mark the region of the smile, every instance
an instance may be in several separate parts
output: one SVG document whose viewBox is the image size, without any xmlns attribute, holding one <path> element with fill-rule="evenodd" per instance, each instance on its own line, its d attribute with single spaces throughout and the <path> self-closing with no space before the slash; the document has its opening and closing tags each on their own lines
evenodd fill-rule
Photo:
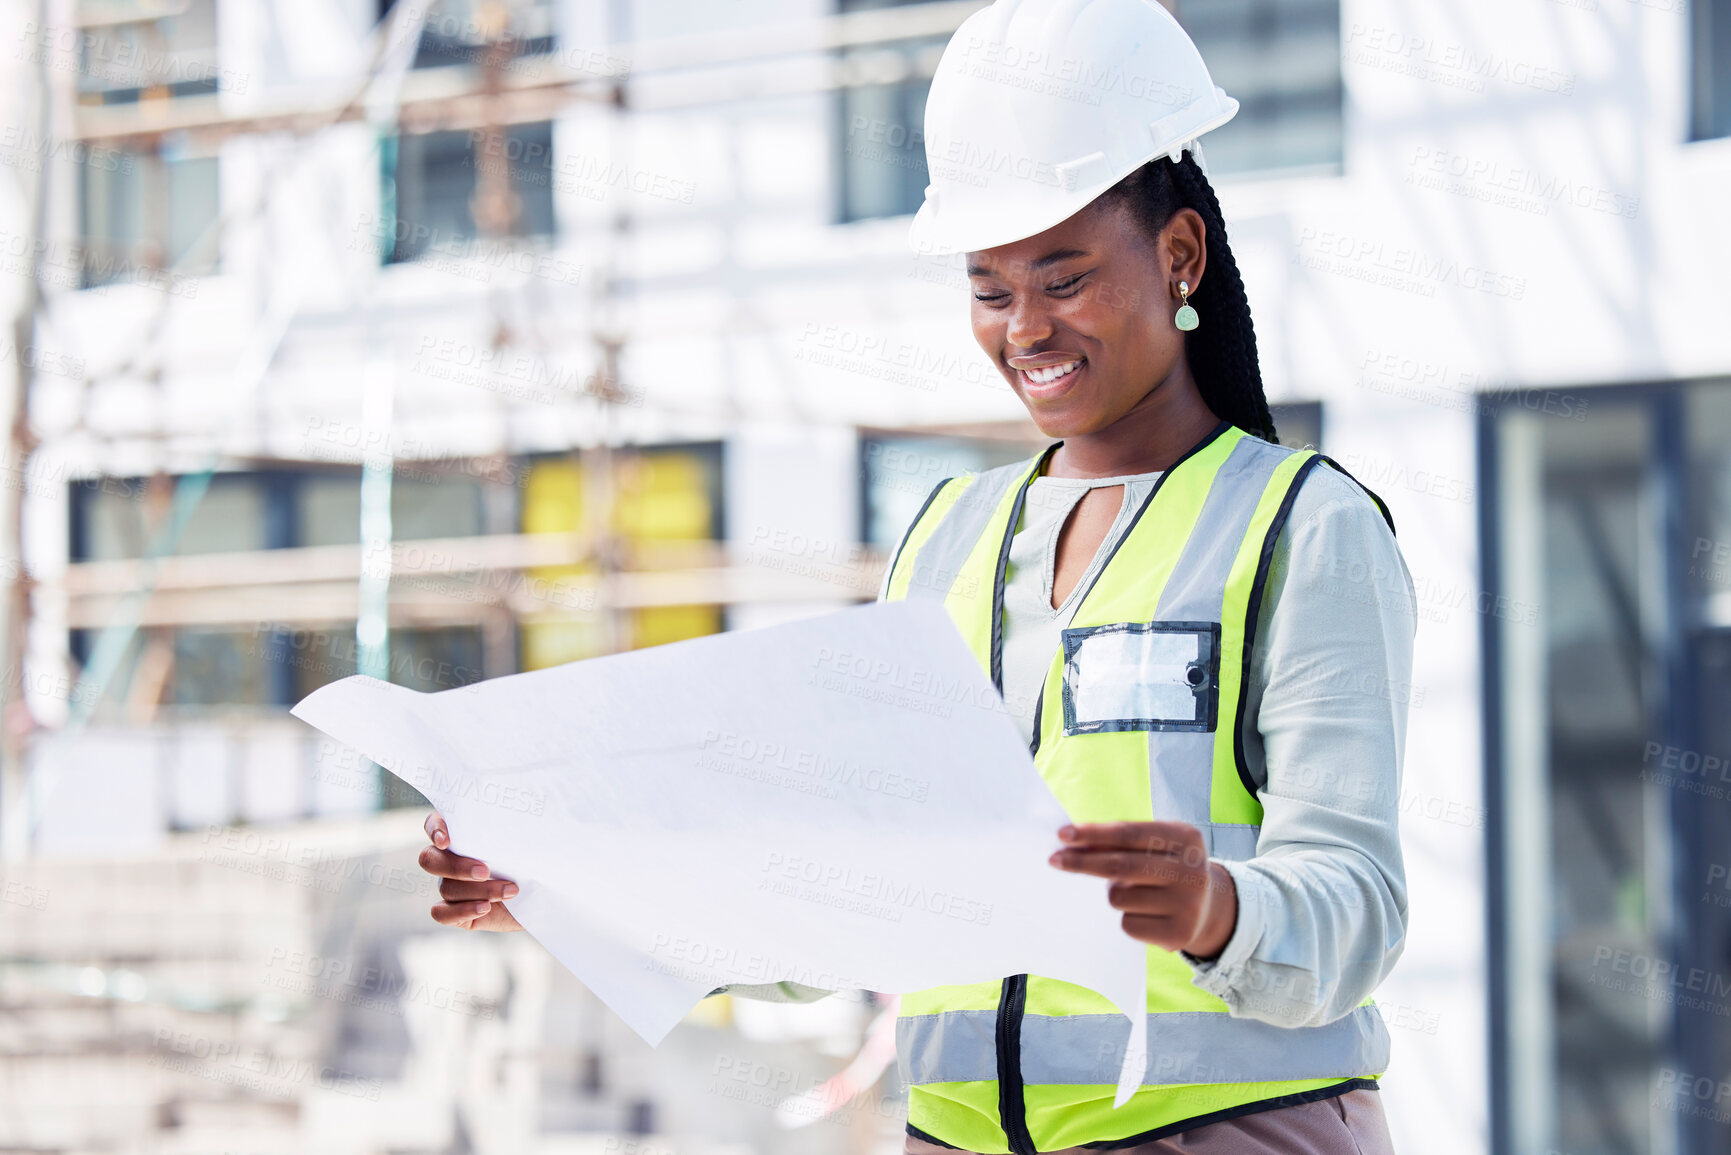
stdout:
<svg viewBox="0 0 1731 1155">
<path fill-rule="evenodd" d="M 1048 393 L 1067 386 L 1085 363 L 1085 359 L 1074 360 L 1033 369 L 1018 370 L 1024 386 L 1044 393 Z"/>
</svg>

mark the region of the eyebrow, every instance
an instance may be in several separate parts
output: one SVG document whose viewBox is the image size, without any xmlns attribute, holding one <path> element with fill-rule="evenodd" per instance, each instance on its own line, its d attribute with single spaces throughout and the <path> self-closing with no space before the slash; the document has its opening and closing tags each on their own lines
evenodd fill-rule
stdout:
<svg viewBox="0 0 1731 1155">
<path fill-rule="evenodd" d="M 1037 270 L 1069 259 L 1088 256 L 1087 252 L 1073 248 L 1056 250 L 1041 257 L 1032 262 L 1030 267 Z M 966 273 L 970 276 L 992 275 L 991 267 L 971 260 L 967 266 Z"/>
</svg>

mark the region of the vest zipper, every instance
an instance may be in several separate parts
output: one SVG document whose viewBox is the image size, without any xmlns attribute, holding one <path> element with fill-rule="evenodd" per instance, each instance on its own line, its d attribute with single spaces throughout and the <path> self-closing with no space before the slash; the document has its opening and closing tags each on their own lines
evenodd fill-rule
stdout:
<svg viewBox="0 0 1731 1155">
<path fill-rule="evenodd" d="M 1027 974 L 1004 978 L 996 1025 L 1000 1120 L 1013 1155 L 1038 1155 L 1027 1128 L 1023 1079 L 1020 1066 L 1020 1040 L 1026 1000 Z M 1037 698 L 1030 754 L 1036 753 L 1040 743 L 1040 718 L 1044 687 Z"/>
<path fill-rule="evenodd" d="M 1012 1155 L 1037 1155 L 1037 1150 L 1027 1129 L 1023 1079 L 1020 1066 L 1020 1038 L 1026 998 L 1027 974 L 1005 977 L 1000 998 L 996 1029 L 1000 1118 Z"/>
<path fill-rule="evenodd" d="M 1028 975 L 1020 974 L 1003 979 L 995 1031 L 1000 1118 L 1012 1155 L 1039 1155 L 1027 1128 L 1023 1078 L 1020 1065 L 1021 1033 L 1025 1007 Z M 1002 695 L 1003 683 L 1001 663 L 1003 588 L 1011 538 L 1017 530 L 1031 475 L 1025 478 L 1011 509 L 994 576 L 990 672 L 995 687 Z M 1036 701 L 1030 756 L 1037 752 L 1040 739 L 1040 716 L 1044 693 L 1043 683 Z M 1040 465 L 1061 444 L 1061 440 L 1045 451 Z"/>
<path fill-rule="evenodd" d="M 1021 1033 L 1024 1018 L 1028 975 L 1007 976 L 1002 982 L 995 1032 L 1000 1119 L 1012 1155 L 1039 1155 L 1027 1127 L 1023 1077 L 1020 1065 Z M 1028 485 L 1062 440 L 1046 449 L 1031 475 L 1025 477 L 1013 504 L 999 552 L 993 587 L 990 674 L 995 688 L 1002 694 L 1002 635 L 1003 589 L 1011 539 L 1017 530 Z M 1163 472 L 1127 527 L 1076 603 L 1078 611 L 1094 585 L 1174 469 L 1232 427 L 1223 421 Z M 1039 752 L 1044 683 L 1036 700 L 1030 756 Z"/>
</svg>

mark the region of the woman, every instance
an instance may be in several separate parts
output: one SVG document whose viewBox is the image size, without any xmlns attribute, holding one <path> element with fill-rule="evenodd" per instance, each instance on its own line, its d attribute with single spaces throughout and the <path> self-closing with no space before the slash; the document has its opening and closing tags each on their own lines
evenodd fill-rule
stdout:
<svg viewBox="0 0 1731 1155">
<path fill-rule="evenodd" d="M 906 1151 L 1323 1153 L 1392 1151 L 1376 1085 L 1389 1057 L 1388 1035 L 1369 996 L 1400 955 L 1406 928 L 1405 884 L 1397 830 L 1399 777 L 1415 620 L 1412 585 L 1381 503 L 1324 457 L 1279 447 L 1262 388 L 1248 304 L 1195 138 L 1235 112 L 1174 20 L 1150 0 L 1001 0 L 967 20 L 946 50 L 926 108 L 931 184 L 912 234 L 918 250 L 966 253 L 973 334 L 1052 445 L 1025 462 L 939 484 L 903 537 L 880 596 L 941 599 L 1001 690 L 1045 778 L 1077 822 L 1059 832 L 1054 867 L 1105 877 L 1126 934 L 1148 944 L 1149 1064 L 1142 1088 L 1121 1108 L 1112 1108 L 1124 1019 L 1097 993 L 1031 974 L 905 995 L 897 1048 L 911 1097 Z M 444 880 L 434 919 L 475 930 L 519 929 L 501 900 L 516 888 L 455 854 L 437 815 L 421 865 Z M 827 993 L 780 983 L 734 994 L 801 1001 Z"/>
</svg>

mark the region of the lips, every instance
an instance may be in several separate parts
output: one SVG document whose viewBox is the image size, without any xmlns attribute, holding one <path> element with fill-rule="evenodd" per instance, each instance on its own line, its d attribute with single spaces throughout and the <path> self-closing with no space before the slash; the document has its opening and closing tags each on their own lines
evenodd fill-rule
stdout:
<svg viewBox="0 0 1731 1155">
<path fill-rule="evenodd" d="M 1037 384 L 1048 384 L 1066 375 L 1079 366 L 1080 360 L 1074 360 L 1036 369 L 1023 371 L 1028 379 Z"/>
<path fill-rule="evenodd" d="M 1048 396 L 1066 389 L 1075 379 L 1086 362 L 1084 357 L 1044 365 L 1034 368 L 1021 368 L 1017 370 L 1025 391 L 1039 395 Z"/>
</svg>

